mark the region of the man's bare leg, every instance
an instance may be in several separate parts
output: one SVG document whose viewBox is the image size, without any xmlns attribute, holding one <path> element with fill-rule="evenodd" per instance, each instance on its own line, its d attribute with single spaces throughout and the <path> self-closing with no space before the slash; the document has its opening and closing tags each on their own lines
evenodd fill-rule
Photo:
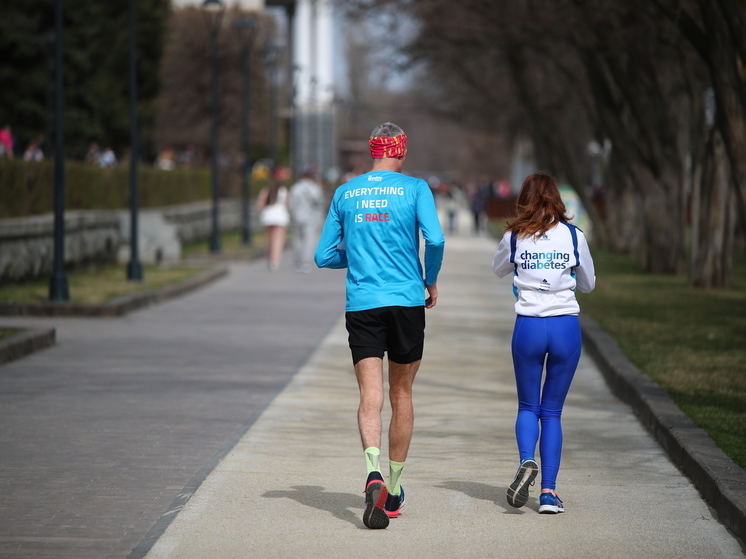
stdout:
<svg viewBox="0 0 746 559">
<path fill-rule="evenodd" d="M 358 410 L 358 421 L 361 440 L 366 456 L 366 461 L 372 457 L 367 455 L 373 452 L 380 453 L 381 431 L 381 413 L 383 405 L 383 374 L 381 358 L 372 357 L 360 360 L 355 365 L 355 370 L 360 392 L 360 402 Z M 389 495 L 378 465 L 378 458 L 376 454 L 374 463 L 368 463 L 369 470 L 375 466 L 374 470 L 369 472 L 365 490 L 366 499 L 363 520 L 365 526 L 372 529 L 382 529 L 387 527 L 389 523 L 389 518 L 385 510 L 385 505 Z"/>
<path fill-rule="evenodd" d="M 358 423 L 363 449 L 371 447 L 381 448 L 381 413 L 384 399 L 383 386 L 383 362 L 381 358 L 371 357 L 359 361 L 354 365 L 360 392 L 360 400 L 358 412 Z"/>
<path fill-rule="evenodd" d="M 389 429 L 389 459 L 398 462 L 405 462 L 408 452 L 413 432 L 414 416 L 412 397 L 412 390 L 413 382 L 422 360 L 407 364 L 398 364 L 389 360 L 389 397 L 392 409 L 392 417 Z"/>
<path fill-rule="evenodd" d="M 392 410 L 392 419 L 389 428 L 389 477 L 387 487 L 390 495 L 387 499 L 386 508 L 387 515 L 391 517 L 398 517 L 406 499 L 400 483 L 413 432 L 414 416 L 412 397 L 412 385 L 420 364 L 419 360 L 409 364 L 400 364 L 389 360 L 389 394 Z"/>
</svg>

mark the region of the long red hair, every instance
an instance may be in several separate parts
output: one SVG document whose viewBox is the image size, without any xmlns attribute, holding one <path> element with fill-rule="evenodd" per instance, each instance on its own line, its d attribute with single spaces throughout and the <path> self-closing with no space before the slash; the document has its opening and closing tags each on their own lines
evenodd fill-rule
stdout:
<svg viewBox="0 0 746 559">
<path fill-rule="evenodd" d="M 550 228 L 561 221 L 568 222 L 570 218 L 559 192 L 556 179 L 547 173 L 541 171 L 529 175 L 523 182 L 516 204 L 517 218 L 507 224 L 506 231 L 518 231 L 520 237 L 534 236 L 543 234 Z"/>
<path fill-rule="evenodd" d="M 269 205 L 275 204 L 277 202 L 279 189 L 283 185 L 275 177 L 270 180 L 269 186 L 267 192 L 267 197 L 266 204 Z"/>
</svg>

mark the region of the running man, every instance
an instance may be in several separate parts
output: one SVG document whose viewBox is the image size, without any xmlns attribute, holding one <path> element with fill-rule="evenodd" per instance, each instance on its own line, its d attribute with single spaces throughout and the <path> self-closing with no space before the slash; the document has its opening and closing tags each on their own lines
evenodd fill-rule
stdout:
<svg viewBox="0 0 746 559">
<path fill-rule="evenodd" d="M 354 178 L 336 190 L 321 235 L 315 255 L 316 266 L 336 269 L 347 268 L 346 293 L 346 323 L 352 357 L 360 393 L 358 423 L 368 475 L 365 490 L 364 525 L 372 529 L 386 529 L 390 518 L 398 517 L 405 499 L 401 478 L 413 431 L 412 385 L 423 355 L 425 310 L 435 306 L 438 298 L 437 281 L 442 262 L 445 242 L 431 191 L 425 181 L 400 174 L 407 151 L 407 137 L 398 125 L 386 122 L 373 129 L 369 142 L 373 163 L 371 171 Z M 388 487 L 384 482 L 379 462 L 382 425 L 381 413 L 384 401 L 383 356 L 388 353 L 389 398 L 393 409 L 389 429 L 389 470 Z M 420 261 L 420 230 L 425 241 L 424 272 Z"/>
</svg>

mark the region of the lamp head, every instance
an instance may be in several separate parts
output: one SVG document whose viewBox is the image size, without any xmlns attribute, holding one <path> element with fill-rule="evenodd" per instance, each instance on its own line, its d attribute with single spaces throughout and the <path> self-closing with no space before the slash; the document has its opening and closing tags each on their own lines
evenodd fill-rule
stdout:
<svg viewBox="0 0 746 559">
<path fill-rule="evenodd" d="M 225 5 L 222 0 L 204 0 L 203 5 L 202 3 L 202 8 L 208 11 L 221 11 L 225 9 Z"/>
<path fill-rule="evenodd" d="M 255 21 L 248 19 L 242 19 L 235 22 L 234 25 L 237 29 L 243 29 L 250 30 L 255 29 L 256 25 Z"/>
</svg>

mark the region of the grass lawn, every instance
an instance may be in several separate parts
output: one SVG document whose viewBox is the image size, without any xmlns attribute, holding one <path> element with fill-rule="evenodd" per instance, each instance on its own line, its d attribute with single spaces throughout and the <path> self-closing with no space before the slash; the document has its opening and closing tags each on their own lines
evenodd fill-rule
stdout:
<svg viewBox="0 0 746 559">
<path fill-rule="evenodd" d="M 71 303 L 100 304 L 120 295 L 151 290 L 185 280 L 204 271 L 206 267 L 195 267 L 179 266 L 165 267 L 143 266 L 143 282 L 129 282 L 126 277 L 126 266 L 113 264 L 84 267 L 67 272 Z M 17 284 L 0 284 L 0 303 L 43 303 L 48 301 L 49 293 L 49 277 Z"/>
<path fill-rule="evenodd" d="M 101 304 L 118 296 L 139 291 L 148 291 L 183 281 L 206 270 L 207 266 L 189 266 L 185 265 L 163 266 L 143 266 L 143 282 L 131 282 L 126 279 L 126 265 L 105 265 L 84 267 L 67 272 L 71 303 Z M 48 301 L 49 285 L 49 277 L 17 284 L 0 284 L 0 303 L 43 303 Z M 253 235 L 251 247 L 243 246 L 238 231 L 221 235 L 221 255 L 228 258 L 245 259 L 249 253 L 263 249 L 265 245 L 264 233 Z M 183 258 L 210 256 L 208 241 L 187 244 L 183 249 Z M 0 327 L 0 339 L 14 335 L 23 330 Z"/>
<path fill-rule="evenodd" d="M 240 232 L 228 232 L 221 235 L 221 248 L 220 255 L 228 258 L 243 259 L 247 258 L 249 254 L 253 254 L 266 248 L 266 238 L 264 232 L 253 232 L 251 246 L 243 245 Z M 182 256 L 185 258 L 195 258 L 209 256 L 209 240 L 207 240 L 183 245 Z"/>
<path fill-rule="evenodd" d="M 0 340 L 14 335 L 23 331 L 22 329 L 4 328 L 0 327 Z"/>
<path fill-rule="evenodd" d="M 100 304 L 121 295 L 142 291 L 148 291 L 185 280 L 206 270 L 207 266 L 180 265 L 158 266 L 143 266 L 143 282 L 129 282 L 126 277 L 126 265 L 111 265 L 83 266 L 67 273 L 71 303 L 80 303 Z M 42 303 L 48 301 L 49 277 L 16 284 L 0 284 L 0 303 Z M 245 259 L 251 252 L 263 249 L 265 242 L 263 233 L 253 235 L 251 247 L 242 245 L 239 232 L 230 232 L 221 235 L 221 256 L 228 258 Z M 182 258 L 210 256 L 208 241 L 203 241 L 183 246 Z"/>
<path fill-rule="evenodd" d="M 592 251 L 597 275 L 596 289 L 591 293 L 578 295 L 582 313 L 586 312 L 615 338 L 626 355 L 640 370 L 665 390 L 679 407 L 700 427 L 706 430 L 720 448 L 742 468 L 746 468 L 746 258 L 739 254 L 735 264 L 733 289 L 724 290 L 707 290 L 689 288 L 685 277 L 652 275 L 641 272 L 630 259 L 595 247 Z"/>
</svg>

